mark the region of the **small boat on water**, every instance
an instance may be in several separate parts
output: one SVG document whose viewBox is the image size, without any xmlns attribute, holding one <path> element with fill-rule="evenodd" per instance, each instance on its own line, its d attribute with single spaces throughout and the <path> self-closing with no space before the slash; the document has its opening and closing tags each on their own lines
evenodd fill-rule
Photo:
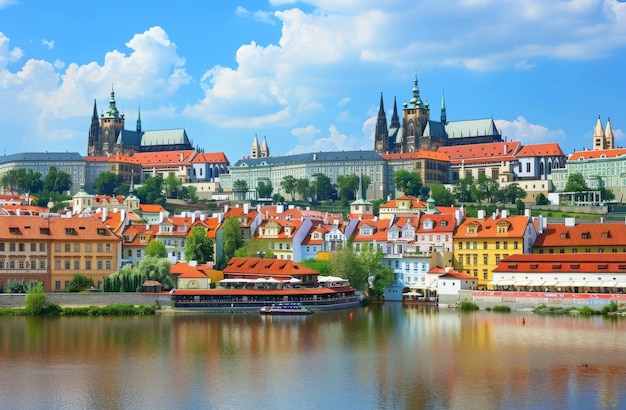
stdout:
<svg viewBox="0 0 626 410">
<path fill-rule="evenodd" d="M 312 314 L 313 312 L 305 308 L 299 303 L 280 303 L 264 306 L 259 309 L 259 313 L 263 315 L 305 315 Z"/>
</svg>

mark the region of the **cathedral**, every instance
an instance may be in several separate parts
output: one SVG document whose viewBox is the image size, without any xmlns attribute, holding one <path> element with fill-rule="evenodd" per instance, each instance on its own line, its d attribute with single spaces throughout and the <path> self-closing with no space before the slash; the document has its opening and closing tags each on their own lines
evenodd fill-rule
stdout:
<svg viewBox="0 0 626 410">
<path fill-rule="evenodd" d="M 416 152 L 420 150 L 436 151 L 441 146 L 476 144 L 481 143 L 501 142 L 502 138 L 494 123 L 493 119 L 484 119 L 460 121 L 447 121 L 445 99 L 442 95 L 441 113 L 439 121 L 431 120 L 429 103 L 422 100 L 418 85 L 418 80 L 416 75 L 411 99 L 403 104 L 401 124 L 395 98 L 391 120 L 388 127 L 383 101 L 382 92 L 381 96 L 375 131 L 375 144 L 374 148 L 379 154 Z"/>
<path fill-rule="evenodd" d="M 108 109 L 98 116 L 96 100 L 94 104 L 88 139 L 88 156 L 98 156 L 131 155 L 137 152 L 151 152 L 185 150 L 190 150 L 194 149 L 184 129 L 180 129 L 149 131 L 143 131 L 141 124 L 141 114 L 139 110 L 135 130 L 126 130 L 124 114 L 117 110 L 114 91 L 112 88 Z"/>
</svg>

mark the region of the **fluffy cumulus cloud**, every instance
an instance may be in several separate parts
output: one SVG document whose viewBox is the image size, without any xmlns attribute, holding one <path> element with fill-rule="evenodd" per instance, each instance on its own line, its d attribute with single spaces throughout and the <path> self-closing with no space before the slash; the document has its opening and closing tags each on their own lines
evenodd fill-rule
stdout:
<svg viewBox="0 0 626 410">
<path fill-rule="evenodd" d="M 502 136 L 508 140 L 520 141 L 524 144 L 528 144 L 543 143 L 553 141 L 558 142 L 564 138 L 565 134 L 563 130 L 552 130 L 540 125 L 529 123 L 526 118 L 519 116 L 514 121 L 501 120 L 495 120 L 496 127 L 501 131 Z"/>
<path fill-rule="evenodd" d="M 363 149 L 371 150 L 371 146 L 363 146 L 363 140 L 359 138 L 349 136 L 344 134 L 333 125 L 329 127 L 328 135 L 316 139 L 310 143 L 306 144 L 299 143 L 291 150 L 286 153 L 286 155 L 311 152 L 340 151 L 347 151 Z"/>
</svg>

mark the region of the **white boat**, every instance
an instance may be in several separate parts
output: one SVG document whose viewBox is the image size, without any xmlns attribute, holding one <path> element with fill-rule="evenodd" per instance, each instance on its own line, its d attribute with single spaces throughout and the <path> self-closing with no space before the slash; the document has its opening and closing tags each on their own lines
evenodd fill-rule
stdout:
<svg viewBox="0 0 626 410">
<path fill-rule="evenodd" d="M 313 312 L 305 308 L 299 303 L 294 302 L 292 303 L 280 303 L 264 306 L 259 309 L 259 313 L 263 315 L 305 315 L 312 314 Z"/>
</svg>

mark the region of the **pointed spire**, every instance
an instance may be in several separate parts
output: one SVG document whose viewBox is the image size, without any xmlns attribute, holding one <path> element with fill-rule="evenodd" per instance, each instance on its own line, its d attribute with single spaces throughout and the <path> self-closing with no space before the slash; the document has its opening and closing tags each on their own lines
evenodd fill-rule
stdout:
<svg viewBox="0 0 626 410">
<path fill-rule="evenodd" d="M 269 150 L 266 138 L 264 135 L 261 147 L 261 157 L 269 157 Z"/>
<path fill-rule="evenodd" d="M 599 115 L 597 120 L 596 125 L 594 129 L 593 140 L 593 150 L 602 150 L 606 148 L 605 146 L 606 142 L 601 120 Z"/>
<path fill-rule="evenodd" d="M 389 134 L 387 124 L 386 114 L 384 108 L 383 99 L 383 95 L 381 91 L 380 103 L 375 130 L 375 145 L 374 149 L 379 153 L 384 154 L 388 153 L 389 147 Z"/>
<path fill-rule="evenodd" d="M 390 126 L 390 128 L 393 128 L 397 129 L 401 127 L 399 118 L 398 114 L 396 98 L 394 95 L 394 100 L 393 111 Z"/>
<path fill-rule="evenodd" d="M 384 116 L 385 111 L 384 108 L 383 96 L 383 94 L 381 91 L 380 100 L 378 113 L 379 117 L 382 112 Z"/>
<path fill-rule="evenodd" d="M 136 129 L 137 133 L 141 134 L 142 130 L 141 121 L 141 117 L 140 106 L 138 103 L 138 116 L 137 120 Z"/>
<path fill-rule="evenodd" d="M 94 104 L 92 116 L 92 121 L 95 117 L 96 121 L 98 117 L 97 109 L 97 106 L 96 99 L 94 99 Z"/>
<path fill-rule="evenodd" d="M 443 91 L 442 92 L 441 114 L 441 123 L 444 125 L 448 124 L 447 123 L 447 116 L 445 102 L 445 95 Z"/>
<path fill-rule="evenodd" d="M 113 84 L 112 86 L 109 103 L 109 108 L 107 112 L 105 114 L 109 117 L 119 118 L 119 112 L 116 106 L 115 93 L 114 94 Z"/>
<path fill-rule="evenodd" d="M 606 149 L 613 149 L 614 147 L 614 137 L 610 120 L 610 116 L 608 119 L 607 117 L 607 124 L 605 129 L 605 133 Z"/>
<path fill-rule="evenodd" d="M 257 134 L 255 133 L 253 142 L 251 150 L 251 157 L 254 158 L 258 158 L 259 154 L 259 144 Z"/>
</svg>

